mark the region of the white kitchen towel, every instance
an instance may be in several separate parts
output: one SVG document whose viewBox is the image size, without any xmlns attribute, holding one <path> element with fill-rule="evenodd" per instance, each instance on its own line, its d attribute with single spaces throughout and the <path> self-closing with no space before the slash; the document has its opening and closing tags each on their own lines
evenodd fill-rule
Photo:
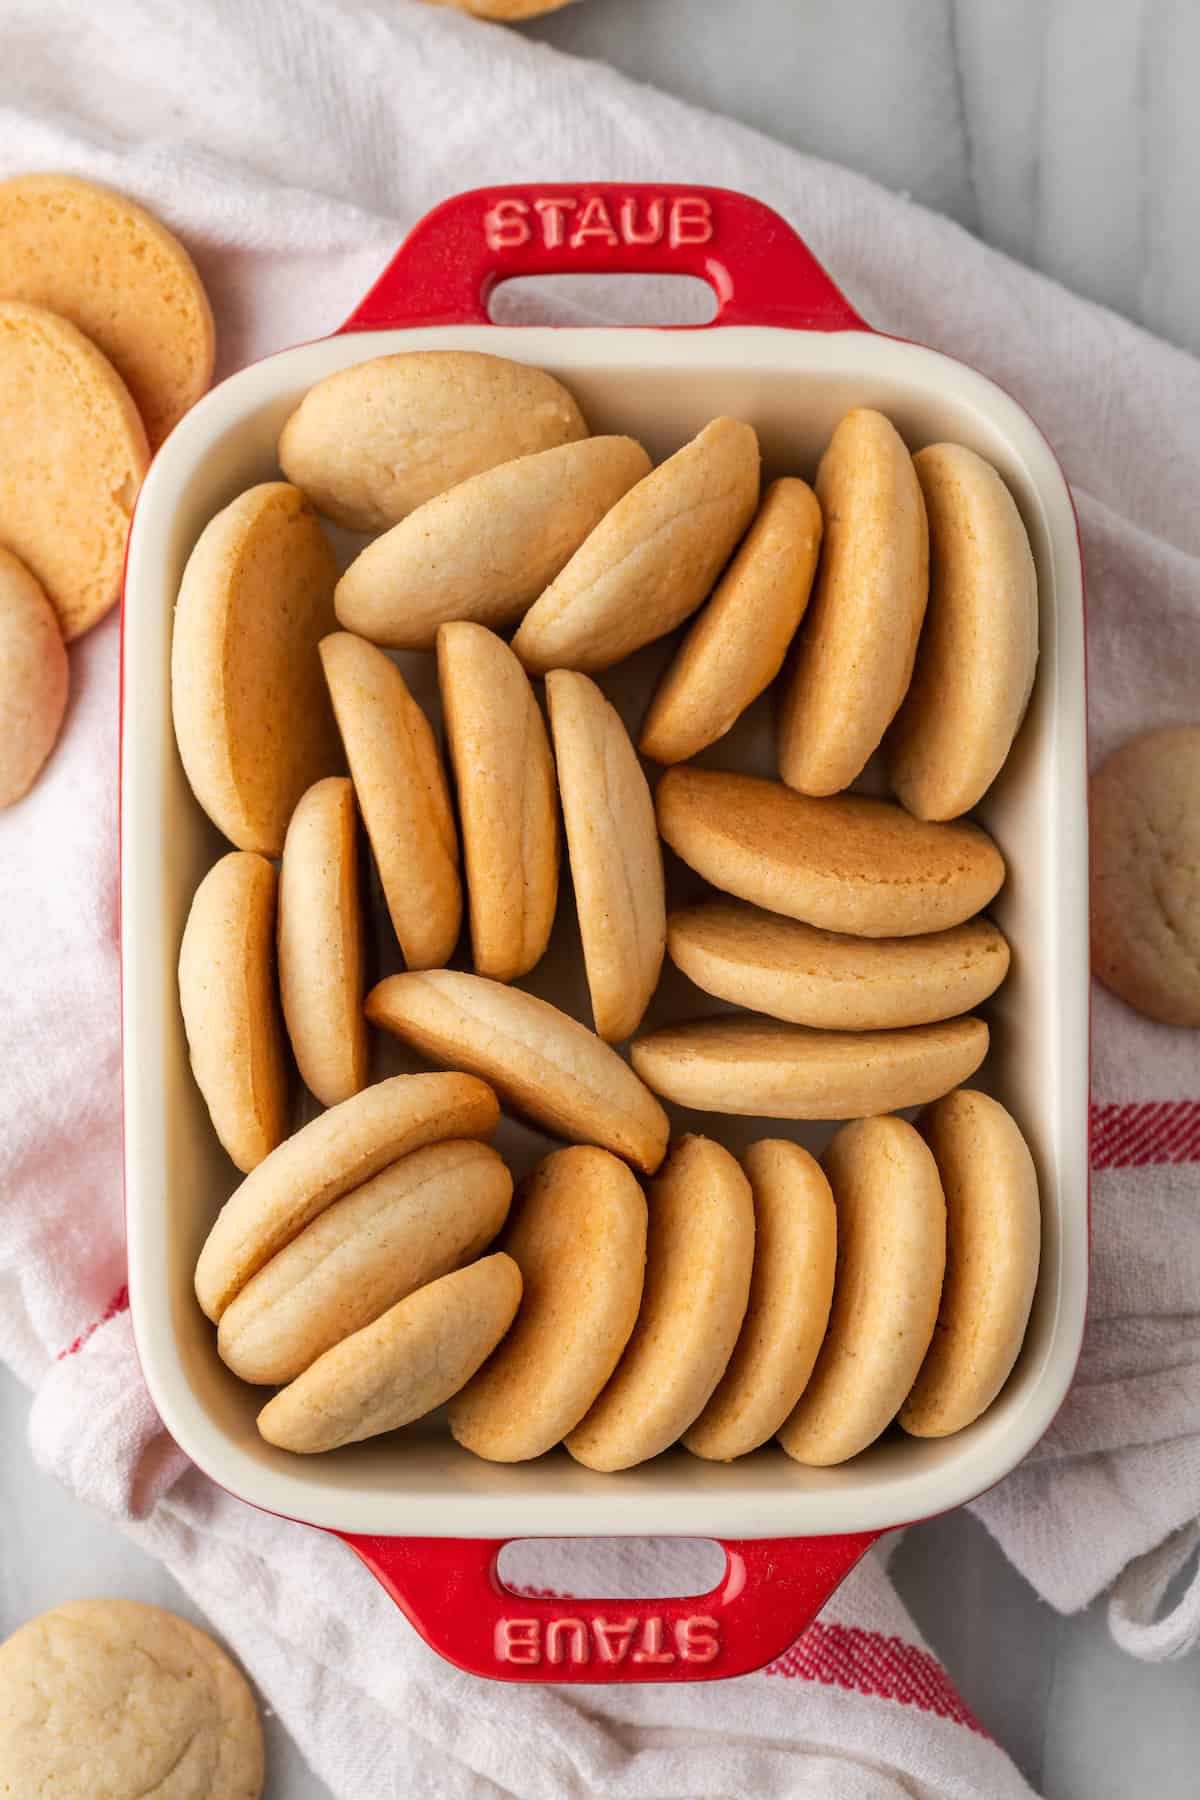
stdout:
<svg viewBox="0 0 1200 1800">
<path fill-rule="evenodd" d="M 195 253 L 219 314 L 221 371 L 338 324 L 417 215 L 451 191 L 489 181 L 583 176 L 712 182 L 756 193 L 792 220 L 870 321 L 961 355 L 1007 386 L 1038 418 L 1062 457 L 1079 503 L 1088 567 L 1093 757 L 1138 728 L 1195 716 L 1196 629 L 1200 622 L 1200 365 L 866 181 L 507 32 L 402 0 L 110 0 L 6 0 L 0 88 L 0 173 L 54 167 L 95 175 L 140 197 L 182 233 Z M 1017 1793 L 1020 1778 L 962 1712 L 872 1557 L 778 1672 L 714 1690 L 498 1690 L 447 1670 L 426 1652 L 340 1545 L 239 1506 L 188 1469 L 158 1429 L 137 1373 L 122 1297 L 115 827 L 116 627 L 111 619 L 72 650 L 73 697 L 63 740 L 39 786 L 0 820 L 0 1094 L 0 1353 L 35 1390 L 32 1432 L 40 1458 L 159 1553 L 232 1641 L 335 1791 L 362 1800 L 390 1794 Z M 1177 1654 L 1195 1634 L 1192 1602 L 1155 1624 L 1154 1606 L 1192 1544 L 1186 1529 L 1200 1512 L 1200 1209 L 1196 1205 L 1200 1105 L 1193 1039 L 1145 1021 L 1096 992 L 1093 1305 L 1077 1388 L 1039 1452 L 975 1508 L 1037 1589 L 1061 1610 L 1078 1609 L 1130 1567 L 1114 1604 L 1114 1629 L 1142 1655 Z M 596 286 L 595 311 L 626 317 L 627 291 Z M 672 1549 L 629 1550 L 670 1568 Z M 575 1562 L 560 1585 L 587 1581 Z"/>
</svg>

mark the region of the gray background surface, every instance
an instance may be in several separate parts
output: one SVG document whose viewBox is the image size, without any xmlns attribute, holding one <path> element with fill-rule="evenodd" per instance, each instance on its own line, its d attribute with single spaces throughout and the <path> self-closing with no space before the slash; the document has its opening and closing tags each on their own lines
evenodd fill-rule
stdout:
<svg viewBox="0 0 1200 1800">
<path fill-rule="evenodd" d="M 612 62 L 631 75 L 736 118 L 807 151 L 847 164 L 952 216 L 988 240 L 1192 349 L 1200 349 L 1200 237 L 1191 190 L 1200 171 L 1200 114 L 1193 93 L 1200 53 L 1200 5 L 1188 0 L 827 0 L 585 0 L 523 29 L 567 51 Z M 1079 1619 L 1061 1620 L 1038 1601 L 971 1517 L 959 1515 L 911 1529 L 892 1566 L 903 1596 L 979 1718 L 1050 1800 L 1195 1800 L 1200 1776 L 1200 1658 L 1149 1669 L 1120 1656 L 1108 1639 L 1101 1605 Z M 173 1581 L 112 1528 L 34 1470 L 26 1445 L 24 1390 L 0 1370 L 0 1637 L 48 1605 L 89 1594 L 124 1594 L 199 1616 Z M 279 1723 L 269 1718 L 270 1800 L 325 1800 L 329 1790 L 308 1773 Z"/>
</svg>

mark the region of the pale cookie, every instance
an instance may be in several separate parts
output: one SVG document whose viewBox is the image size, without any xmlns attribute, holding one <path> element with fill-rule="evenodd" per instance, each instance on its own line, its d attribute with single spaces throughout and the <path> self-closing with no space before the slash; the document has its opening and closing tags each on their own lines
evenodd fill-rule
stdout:
<svg viewBox="0 0 1200 1800">
<path fill-rule="evenodd" d="M 750 1015 L 724 1015 L 657 1030 L 631 1045 L 632 1066 L 652 1090 L 674 1103 L 701 1110 L 784 1119 L 830 1120 L 889 1112 L 929 1102 L 970 1077 L 987 1054 L 989 1034 L 986 1023 L 972 1016 L 892 1031 L 827 1032 Z"/>
<path fill-rule="evenodd" d="M 375 1084 L 313 1119 L 279 1146 L 229 1197 L 211 1228 L 196 1265 L 195 1290 L 202 1309 L 215 1323 L 249 1279 L 325 1209 L 396 1161 L 428 1144 L 450 1139 L 490 1137 L 498 1122 L 499 1110 L 493 1090 L 469 1074 L 400 1075 Z"/>
<path fill-rule="evenodd" d="M 458 867 L 458 842 L 445 770 L 429 723 L 394 663 L 383 652 L 351 634 L 338 631 L 320 643 L 321 660 L 391 921 L 408 967 L 420 969 L 443 965 L 454 951 L 462 924 L 462 891 Z"/>
<path fill-rule="evenodd" d="M 555 1135 L 609 1149 L 648 1173 L 657 1168 L 665 1152 L 669 1128 L 663 1108 L 618 1054 L 574 1018 L 535 996 L 471 974 L 443 970 L 387 977 L 367 995 L 367 1019 L 395 1034 L 429 1059 L 473 1071 L 520 1112 Z"/>
<path fill-rule="evenodd" d="M 340 623 L 378 644 L 413 649 L 432 649 L 439 624 L 469 619 L 497 630 L 512 626 L 561 570 L 602 517 L 652 466 L 643 448 L 627 436 L 585 438 L 498 465 L 429 500 L 363 550 L 341 578 L 334 598 Z"/>
<path fill-rule="evenodd" d="M 109 360 L 68 321 L 37 306 L 0 300 L 0 541 L 39 581 L 55 611 L 65 642 L 72 642 L 108 612 L 120 593 L 129 520 L 150 457 L 146 436 L 133 399 Z"/>
<path fill-rule="evenodd" d="M 499 1348 L 449 1404 L 448 1415 L 452 1434 L 466 1449 L 493 1461 L 512 1462 L 538 1457 L 563 1439 L 580 1421 L 610 1377 L 634 1329 L 641 1299 L 646 1254 L 647 1210 L 641 1187 L 625 1164 L 601 1149 L 575 1146 L 546 1156 L 517 1192 L 511 1221 L 499 1246 L 519 1265 L 523 1285 L 521 1306 L 513 1327 Z"/>
<path fill-rule="evenodd" d="M 372 1321 L 411 1292 L 474 1259 L 493 1239 L 505 1221 L 512 1192 L 511 1178 L 498 1153 L 482 1143 L 460 1140 L 431 1144 L 400 1159 L 326 1209 L 268 1261 L 237 1294 L 221 1316 L 217 1345 L 224 1362 L 245 1381 L 273 1384 L 289 1382 L 329 1348 Z"/>
<path fill-rule="evenodd" d="M 522 666 L 504 642 L 482 626 L 467 621 L 445 624 L 438 631 L 437 653 L 443 724 L 450 761 L 455 775 L 466 876 L 473 963 L 477 973 L 506 983 L 532 970 L 545 951 L 554 922 L 559 876 L 558 800 L 554 760 L 541 711 Z"/>
<path fill-rule="evenodd" d="M 501 463 L 586 437 L 588 428 L 572 396 L 548 372 L 480 352 L 425 349 L 367 360 L 326 378 L 311 388 L 284 426 L 279 443 L 280 467 L 330 519 L 354 531 L 386 531 L 434 496 Z"/>
<path fill-rule="evenodd" d="M 522 1283 L 516 1262 L 499 1252 L 419 1288 L 368 1325 L 330 1349 L 270 1401 L 258 1415 L 258 1430 L 269 1443 L 300 1454 L 319 1453 L 398 1429 L 444 1404 L 467 1382 L 504 1337 L 519 1307 Z"/>
<path fill-rule="evenodd" d="M 653 696 L 639 739 L 640 753 L 666 765 L 686 760 L 722 737 L 776 676 L 807 607 L 822 536 L 821 509 L 811 489 L 801 480 L 783 477 L 766 488 L 757 515 L 707 605 L 689 631 Z"/>
<path fill-rule="evenodd" d="M 311 783 L 342 767 L 335 725 L 321 674 L 317 643 L 335 624 L 332 603 L 337 564 L 315 516 L 299 491 L 286 483 L 268 482 L 250 489 L 216 515 L 202 533 L 187 562 L 176 607 L 172 651 L 172 705 L 179 752 L 196 798 L 217 827 L 238 847 L 278 857 L 292 810 Z"/>
<path fill-rule="evenodd" d="M 664 873 L 653 800 L 640 762 L 618 714 L 595 684 L 587 677 L 564 669 L 547 675 L 546 691 L 581 940 L 596 1031 L 605 1040 L 622 1041 L 636 1029 L 655 990 L 662 965 L 666 939 Z"/>
<path fill-rule="evenodd" d="M 940 1437 L 964 1428 L 988 1408 L 1006 1382 L 1023 1343 L 1037 1281 L 1041 1236 L 1038 1180 L 1031 1154 L 1014 1120 L 998 1102 L 981 1093 L 961 1088 L 930 1106 L 916 1123 L 936 1162 L 947 1208 L 946 1268 L 934 1337 L 898 1418 L 905 1430 L 918 1437 Z"/>
<path fill-rule="evenodd" d="M 815 487 L 825 521 L 824 543 L 813 596 L 784 689 L 779 718 L 779 768 L 785 783 L 809 795 L 829 795 L 850 786 L 878 745 L 908 690 L 928 596 L 929 544 L 924 502 L 909 452 L 890 422 L 876 411 L 855 408 L 840 422 L 820 463 Z"/>
<path fill-rule="evenodd" d="M 535 673 L 566 667 L 593 673 L 606 669 L 674 628 L 699 607 L 752 518 L 758 497 L 760 456 L 757 438 L 750 425 L 721 417 L 631 489 L 604 518 L 527 613 L 512 643 L 526 668 Z"/>
<path fill-rule="evenodd" d="M 275 926 L 278 883 L 275 868 L 263 857 L 251 852 L 230 852 L 207 872 L 194 896 L 182 938 L 178 967 L 179 993 L 193 1074 L 207 1105 L 215 1132 L 237 1168 L 248 1173 L 286 1138 L 288 1126 L 288 1067 L 276 980 Z"/>
<path fill-rule="evenodd" d="M 510 22 L 520 20 L 553 11 L 571 3 L 571 0 L 426 0 L 430 4 L 452 7 L 477 17 Z"/>
<path fill-rule="evenodd" d="M 891 787 L 907 809 L 923 819 L 948 820 L 969 811 L 983 797 L 1005 762 L 1031 695 L 1038 654 L 1038 607 L 1036 571 L 1026 531 L 1012 496 L 998 473 L 972 450 L 950 443 L 926 447 L 913 458 L 928 513 L 931 565 L 930 593 L 911 685 L 885 741 Z"/>
<path fill-rule="evenodd" d="M 837 1219 L 837 1265 L 830 1321 L 813 1373 L 798 1403 L 779 1434 L 780 1444 L 796 1461 L 815 1467 L 844 1462 L 871 1444 L 896 1416 L 920 1367 L 934 1331 L 946 1259 L 946 1203 L 933 1157 L 914 1127 L 897 1118 L 859 1119 L 841 1127 L 820 1159 L 835 1199 Z"/>
<path fill-rule="evenodd" d="M 141 415 L 151 448 L 156 448 L 179 419 L 211 384 L 214 359 L 214 326 L 211 308 L 192 259 L 179 241 L 149 213 L 123 195 L 72 176 L 31 173 L 0 183 L 0 298 L 39 305 L 69 320 L 103 352 L 125 383 Z"/>
<path fill-rule="evenodd" d="M 364 938 L 357 849 L 356 811 L 352 783 L 345 777 L 330 777 L 314 785 L 302 797 L 288 825 L 280 870 L 277 945 L 281 1003 L 293 1052 L 304 1084 L 324 1106 L 332 1106 L 358 1092 L 367 1083 L 368 1043 L 362 1010 L 364 986 Z"/>
<path fill-rule="evenodd" d="M 755 1225 L 751 1187 L 733 1155 L 711 1140 L 688 1135 L 674 1143 L 669 1158 L 650 1187 L 647 1256 L 642 1303 L 635 1329 L 613 1376 L 585 1417 L 566 1440 L 566 1448 L 577 1461 L 602 1472 L 628 1468 L 659 1454 L 679 1438 L 703 1410 L 725 1370 L 741 1329 L 751 1287 Z"/>
<path fill-rule="evenodd" d="M 733 1004 L 789 1022 L 833 1030 L 879 1030 L 934 1022 L 970 1011 L 997 989 L 1009 969 L 1010 951 L 1002 932 L 982 916 L 946 930 L 912 937 L 868 939 L 829 932 L 735 900 L 716 899 L 672 912 L 667 919 L 668 951 L 674 964 L 704 991 Z"/>
<path fill-rule="evenodd" d="M 1149 1017 L 1173 1026 L 1200 1026 L 1200 724 L 1153 731 L 1132 739 L 1111 755 L 1092 777 L 1090 787 L 1091 951 L 1093 974 L 1128 1004 Z"/>
<path fill-rule="evenodd" d="M 255 1699 L 241 1672 L 215 1640 L 182 1618 L 155 1607 L 117 1598 L 69 1602 L 27 1622 L 0 1646 L 0 1783 L 12 1797 L 54 1796 L 56 1800 L 120 1800 L 153 1795 L 168 1800 L 258 1800 L 264 1784 L 264 1745 Z"/>
<path fill-rule="evenodd" d="M 39 582 L 15 556 L 0 546 L 0 809 L 15 803 L 29 790 L 55 745 L 65 709 L 69 682 L 69 664 L 56 614 Z"/>
<path fill-rule="evenodd" d="M 799 1145 L 787 1140 L 765 1140 L 751 1146 L 741 1159 L 753 1192 L 755 1231 L 754 1265 L 747 1310 L 734 1353 L 707 1406 L 683 1438 L 687 1449 L 710 1460 L 728 1461 L 750 1452 L 774 1436 L 793 1410 L 810 1377 L 825 1334 L 832 1299 L 836 1256 L 836 1215 L 830 1187 L 818 1163 Z"/>
<path fill-rule="evenodd" d="M 974 915 L 992 900 L 1006 877 L 1004 860 L 992 839 L 972 823 L 934 824 L 916 820 L 896 804 L 853 794 L 815 800 L 777 782 L 723 771 L 676 766 L 657 785 L 656 804 L 660 833 L 676 854 L 713 885 L 761 907 L 833 932 L 866 937 L 904 937 L 949 929 Z"/>
</svg>

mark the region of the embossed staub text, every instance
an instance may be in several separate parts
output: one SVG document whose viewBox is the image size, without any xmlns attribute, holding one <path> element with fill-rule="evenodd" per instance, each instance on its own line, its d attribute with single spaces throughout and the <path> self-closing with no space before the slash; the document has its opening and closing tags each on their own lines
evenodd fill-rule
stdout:
<svg viewBox="0 0 1200 1800">
<path fill-rule="evenodd" d="M 636 1665 L 704 1664 L 714 1661 L 720 1653 L 720 1630 L 717 1620 L 708 1615 L 691 1615 L 668 1621 L 660 1615 L 617 1618 L 598 1614 L 545 1620 L 535 1617 L 503 1617 L 495 1623 L 494 1650 L 497 1662 L 523 1665 L 596 1663 L 614 1665 L 626 1662 Z"/>
<path fill-rule="evenodd" d="M 665 244 L 672 249 L 711 242 L 715 232 L 710 199 L 700 194 L 606 196 L 581 190 L 578 194 L 556 194 L 527 198 L 510 196 L 499 199 L 484 215 L 484 232 L 489 249 L 496 250 L 532 245 L 571 252 L 596 247 L 644 247 Z"/>
</svg>

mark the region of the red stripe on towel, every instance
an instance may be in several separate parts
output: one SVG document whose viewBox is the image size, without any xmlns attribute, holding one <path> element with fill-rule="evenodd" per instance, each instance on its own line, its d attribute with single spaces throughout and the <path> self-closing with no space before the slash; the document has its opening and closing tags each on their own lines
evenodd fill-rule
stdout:
<svg viewBox="0 0 1200 1800">
<path fill-rule="evenodd" d="M 129 1306 L 128 1287 L 123 1283 L 109 1301 L 101 1316 L 90 1323 L 69 1345 L 59 1352 L 56 1360 L 61 1360 L 77 1353 L 100 1326 L 106 1323 Z"/>
<path fill-rule="evenodd" d="M 914 1706 L 987 1737 L 991 1736 L 972 1714 L 936 1656 L 900 1638 L 862 1628 L 814 1621 L 781 1656 L 763 1669 L 764 1675 L 807 1680 L 869 1696 Z M 511 1583 L 511 1591 L 535 1597 L 569 1600 L 575 1597 L 560 1590 Z"/>
<path fill-rule="evenodd" d="M 932 1654 L 902 1639 L 853 1626 L 826 1623 L 816 1620 L 779 1659 L 767 1666 L 765 1674 L 804 1679 L 916 1707 L 987 1736 L 986 1731 L 968 1709 L 941 1664 Z"/>
<path fill-rule="evenodd" d="M 1200 1162 L 1200 1101 L 1187 1101 L 1094 1105 L 1091 1110 L 1091 1161 L 1094 1169 Z"/>
</svg>

